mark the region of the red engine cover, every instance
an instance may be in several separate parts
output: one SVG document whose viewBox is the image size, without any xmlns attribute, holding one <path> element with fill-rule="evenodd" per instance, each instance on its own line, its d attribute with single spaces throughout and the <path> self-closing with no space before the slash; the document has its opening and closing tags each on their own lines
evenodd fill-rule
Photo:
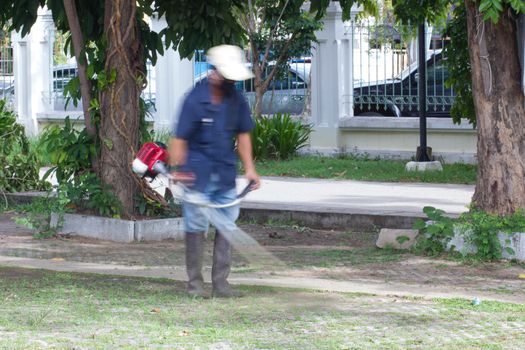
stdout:
<svg viewBox="0 0 525 350">
<path fill-rule="evenodd" d="M 145 142 L 135 157 L 147 165 L 149 171 L 152 171 L 154 164 L 158 161 L 163 162 L 161 163 L 167 164 L 168 160 L 168 153 L 166 149 L 153 142 Z"/>
</svg>

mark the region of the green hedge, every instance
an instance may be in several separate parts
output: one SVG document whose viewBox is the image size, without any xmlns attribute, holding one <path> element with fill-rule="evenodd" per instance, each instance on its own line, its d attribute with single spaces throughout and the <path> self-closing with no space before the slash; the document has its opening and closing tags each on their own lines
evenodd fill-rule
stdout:
<svg viewBox="0 0 525 350">
<path fill-rule="evenodd" d="M 301 123 L 301 121 L 292 119 L 289 114 L 276 114 L 272 116 L 257 118 L 255 127 L 252 133 L 252 138 L 254 158 L 259 160 L 264 159 L 276 159 L 283 160 L 291 158 L 300 149 L 308 145 L 310 135 L 312 131 L 312 126 Z"/>
<path fill-rule="evenodd" d="M 0 191 L 11 192 L 17 192 L 35 190 L 41 190 L 46 187 L 45 183 L 39 180 L 39 166 L 35 155 L 31 152 L 29 142 L 24 131 L 24 127 L 16 122 L 16 115 L 11 111 L 7 109 L 5 100 L 0 100 Z"/>
</svg>

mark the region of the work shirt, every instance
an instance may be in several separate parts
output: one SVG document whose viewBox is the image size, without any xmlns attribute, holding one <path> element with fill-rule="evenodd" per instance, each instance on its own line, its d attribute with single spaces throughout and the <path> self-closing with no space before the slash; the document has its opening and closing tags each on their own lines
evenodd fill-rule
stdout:
<svg viewBox="0 0 525 350">
<path fill-rule="evenodd" d="M 236 135 L 250 131 L 254 126 L 254 122 L 251 116 L 249 107 L 243 95 L 237 90 L 229 97 L 224 97 L 222 103 L 214 105 L 211 101 L 210 88 L 207 81 L 203 81 L 194 88 L 185 99 L 174 134 L 175 137 L 187 141 L 188 151 L 186 164 L 182 165 L 180 170 L 194 173 L 196 177 L 193 189 L 203 192 L 208 184 L 213 173 L 218 176 L 221 189 L 225 191 L 235 187 L 237 157 L 234 147 Z"/>
</svg>

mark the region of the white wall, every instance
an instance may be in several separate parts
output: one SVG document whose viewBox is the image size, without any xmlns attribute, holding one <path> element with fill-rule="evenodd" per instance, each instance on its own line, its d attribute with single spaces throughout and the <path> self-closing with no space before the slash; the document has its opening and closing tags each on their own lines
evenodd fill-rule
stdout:
<svg viewBox="0 0 525 350">
<path fill-rule="evenodd" d="M 165 51 L 164 56 L 159 56 L 155 67 L 154 67 L 156 75 L 155 79 L 156 99 L 156 107 L 157 111 L 154 118 L 154 126 L 155 130 L 162 131 L 171 130 L 173 127 L 182 105 L 185 96 L 193 86 L 194 65 L 192 60 L 185 59 L 181 60 L 179 54 L 175 50 L 171 49 Z M 152 18 L 151 23 L 152 30 L 159 32 L 167 26 L 165 19 Z"/>
</svg>

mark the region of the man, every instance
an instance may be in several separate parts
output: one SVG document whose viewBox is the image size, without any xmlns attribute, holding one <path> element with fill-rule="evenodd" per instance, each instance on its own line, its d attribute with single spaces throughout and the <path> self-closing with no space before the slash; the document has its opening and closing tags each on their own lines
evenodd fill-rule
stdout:
<svg viewBox="0 0 525 350">
<path fill-rule="evenodd" d="M 249 132 L 254 127 L 249 108 L 242 94 L 235 89 L 234 81 L 243 81 L 254 76 L 246 66 L 243 52 L 239 47 L 228 45 L 221 45 L 211 48 L 207 53 L 207 59 L 213 68 L 207 79 L 196 86 L 185 99 L 170 146 L 170 163 L 181 171 L 193 173 L 196 177 L 191 189 L 197 191 L 208 200 L 217 203 L 226 203 L 235 199 L 237 194 L 235 185 L 237 157 L 234 148 L 236 138 L 238 152 L 244 167 L 247 180 L 255 182 L 253 189 L 260 187 L 260 181 L 255 169 L 252 157 L 252 146 Z M 198 207 L 189 203 L 182 204 L 184 222 L 186 250 L 186 265 L 188 277 L 187 293 L 194 296 L 204 296 L 202 269 L 202 262 L 204 233 L 208 230 L 209 222 Z M 235 296 L 227 280 L 230 271 L 231 253 L 231 245 L 224 234 L 217 230 L 214 245 L 212 275 L 212 297 L 230 297 Z M 239 216 L 239 205 L 228 208 L 220 209 L 222 216 L 234 223 Z"/>
</svg>

